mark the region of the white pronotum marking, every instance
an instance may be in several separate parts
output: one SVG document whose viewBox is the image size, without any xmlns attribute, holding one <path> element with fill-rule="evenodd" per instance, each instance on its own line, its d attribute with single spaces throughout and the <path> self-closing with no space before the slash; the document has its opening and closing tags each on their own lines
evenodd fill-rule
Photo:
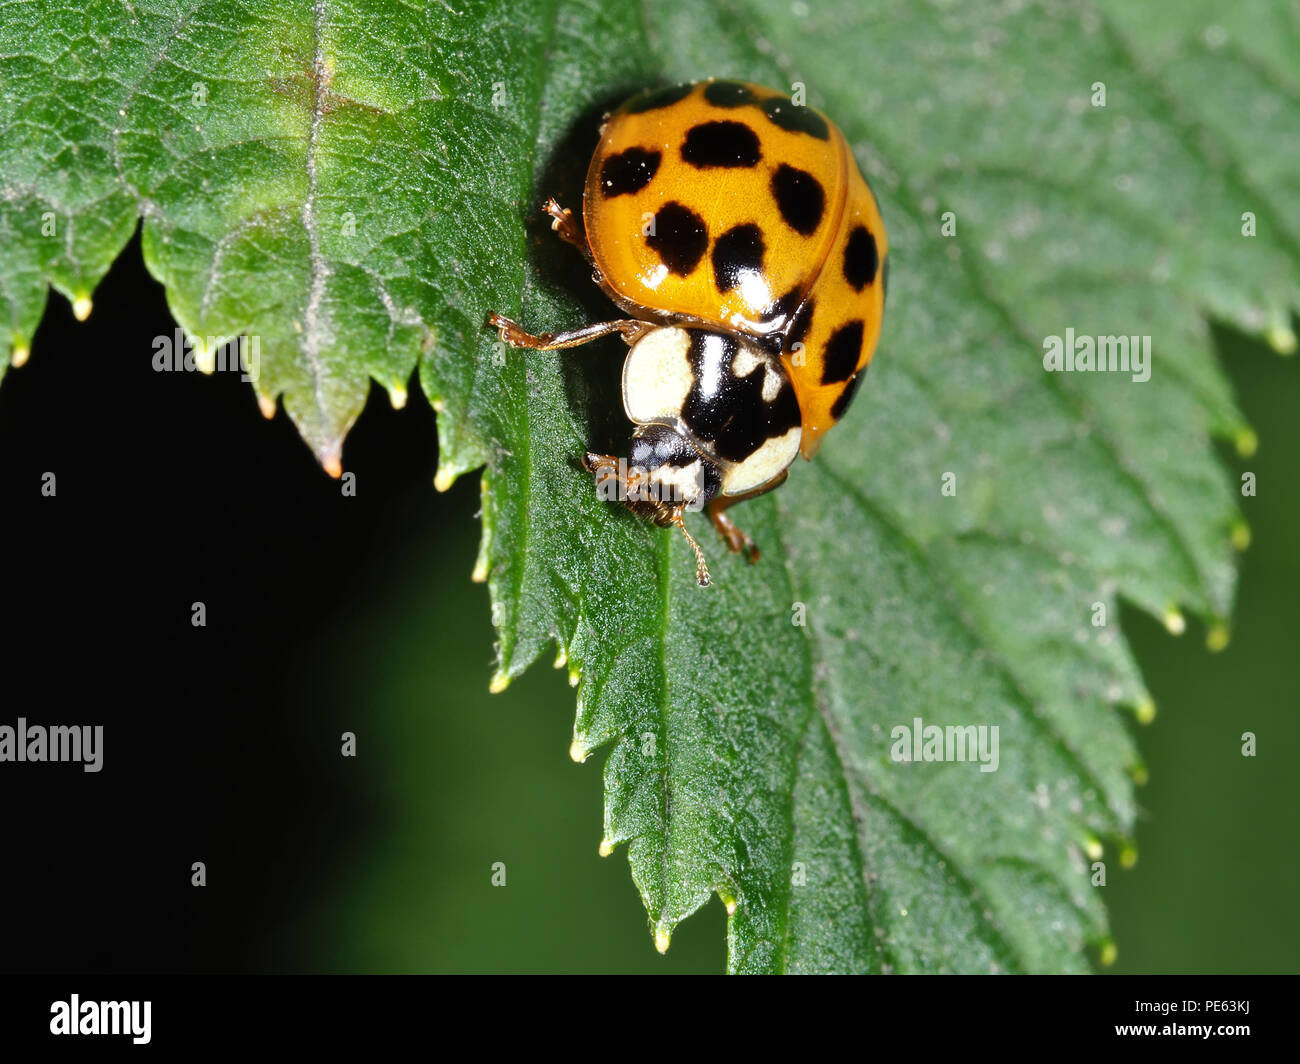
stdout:
<svg viewBox="0 0 1300 1064">
<path fill-rule="evenodd" d="M 769 483 L 790 466 L 799 452 L 801 437 L 801 426 L 795 426 L 782 436 L 768 439 L 747 459 L 724 470 L 721 492 L 725 495 L 737 495 L 752 491 Z"/>
<path fill-rule="evenodd" d="M 624 362 L 622 384 L 624 406 L 629 420 L 636 424 L 659 423 L 676 424 L 691 388 L 693 378 L 688 354 L 689 336 L 683 328 L 665 327 L 652 330 L 632 347 Z"/>
</svg>

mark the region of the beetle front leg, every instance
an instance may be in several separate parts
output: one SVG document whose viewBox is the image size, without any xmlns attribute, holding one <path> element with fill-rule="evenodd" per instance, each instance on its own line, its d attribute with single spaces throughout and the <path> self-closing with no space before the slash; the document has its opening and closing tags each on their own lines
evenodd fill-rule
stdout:
<svg viewBox="0 0 1300 1064">
<path fill-rule="evenodd" d="M 701 587 L 710 587 L 711 578 L 703 551 L 685 525 L 682 505 L 670 505 L 654 502 L 638 503 L 634 501 L 640 482 L 645 479 L 644 471 L 627 468 L 626 463 L 611 455 L 587 452 L 582 461 L 585 468 L 594 475 L 598 496 L 610 501 L 621 496 L 631 509 L 652 520 L 661 527 L 675 526 L 681 531 L 695 555 L 697 584 Z"/>
</svg>

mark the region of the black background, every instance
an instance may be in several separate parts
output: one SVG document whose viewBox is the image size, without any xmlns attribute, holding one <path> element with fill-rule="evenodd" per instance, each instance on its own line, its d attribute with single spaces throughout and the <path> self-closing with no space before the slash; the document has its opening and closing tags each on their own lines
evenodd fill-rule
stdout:
<svg viewBox="0 0 1300 1064">
<path fill-rule="evenodd" d="M 66 299 L 52 293 L 27 366 L 9 372 L 0 389 L 0 515 L 5 557 L 0 593 L 3 602 L 4 724 L 104 724 L 104 781 L 75 764 L 7 764 L 0 778 L 5 852 L 0 901 L 7 925 L 0 967 L 18 971 L 242 970 L 254 964 L 255 947 L 304 892 L 296 878 L 349 852 L 365 825 L 366 811 L 311 754 L 311 742 L 337 744 L 344 708 L 321 674 L 328 633 L 347 633 L 355 584 L 370 578 L 363 560 L 402 542 L 429 543 L 475 477 L 441 497 L 431 489 L 437 459 L 433 414 L 414 379 L 406 408 L 395 412 L 377 388 L 345 447 L 345 465 L 367 489 L 348 499 L 320 469 L 283 411 L 267 422 L 239 373 L 155 372 L 153 339 L 175 329 L 160 286 L 145 272 L 137 235 L 97 290 L 89 322 L 76 323 Z M 190 887 L 191 863 L 209 866 L 207 890 Z M 207 604 L 207 627 L 190 624 L 194 601 Z M 57 496 L 41 496 L 42 475 L 56 473 Z"/>
</svg>

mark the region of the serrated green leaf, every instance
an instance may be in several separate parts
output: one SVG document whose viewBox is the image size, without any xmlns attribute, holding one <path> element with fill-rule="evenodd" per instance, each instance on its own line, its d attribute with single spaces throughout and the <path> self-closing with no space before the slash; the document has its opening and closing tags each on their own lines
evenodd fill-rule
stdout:
<svg viewBox="0 0 1300 1064">
<path fill-rule="evenodd" d="M 1240 520 L 1210 438 L 1253 439 L 1211 354 L 1206 314 L 1290 347 L 1300 261 L 1295 166 L 1300 125 L 1294 12 L 1248 5 L 938 4 L 710 0 L 698 4 L 474 3 L 456 7 L 369 2 L 40 3 L 0 10 L 0 228 L 7 250 L 0 287 L 11 325 L 0 344 L 25 356 L 51 284 L 86 310 L 94 286 L 143 216 L 145 255 L 181 325 L 195 338 L 259 337 L 263 405 L 278 396 L 322 462 L 333 468 L 374 379 L 400 403 L 413 368 L 438 411 L 442 481 L 484 463 L 482 572 L 492 592 L 501 685 L 556 642 L 579 686 L 574 756 L 608 745 L 604 847 L 625 846 L 658 943 L 715 893 L 730 904 L 729 965 L 735 971 L 1084 970 L 1084 946 L 1108 941 L 1091 865 L 1130 848 L 1140 763 L 1122 712 L 1151 706 L 1116 623 L 1120 595 L 1179 626 L 1182 608 L 1225 624 L 1235 581 L 1229 536 Z M 765 550 L 755 567 L 725 555 L 700 522 L 716 585 L 700 592 L 685 543 L 597 500 L 576 459 L 593 441 L 618 431 L 617 342 L 557 355 L 504 352 L 481 324 L 496 309 L 539 329 L 574 326 L 612 314 L 575 257 L 539 221 L 537 203 L 552 192 L 575 206 L 601 111 L 645 84 L 717 75 L 796 87 L 841 124 L 881 202 L 893 249 L 890 300 L 880 353 L 851 413 L 784 488 L 735 511 Z M 1043 371 L 1043 338 L 1066 333 L 1152 336 L 1151 377 Z M 998 727 L 999 767 L 894 760 L 894 729 L 924 724 Z"/>
</svg>

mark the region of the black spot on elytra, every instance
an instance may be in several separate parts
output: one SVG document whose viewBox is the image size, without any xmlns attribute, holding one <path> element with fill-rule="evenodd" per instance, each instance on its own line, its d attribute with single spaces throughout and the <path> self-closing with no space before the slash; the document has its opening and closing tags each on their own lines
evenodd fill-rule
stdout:
<svg viewBox="0 0 1300 1064">
<path fill-rule="evenodd" d="M 767 371 L 760 362 L 746 377 L 737 377 L 731 367 L 740 345 L 734 337 L 705 330 L 691 329 L 688 353 L 694 379 L 682 411 L 683 423 L 699 440 L 711 444 L 715 453 L 724 461 L 739 462 L 749 457 L 768 439 L 780 437 L 801 422 L 796 396 L 788 379 L 784 379 L 775 399 L 770 402 L 763 400 L 762 390 Z"/>
<path fill-rule="evenodd" d="M 607 199 L 637 192 L 646 187 L 656 174 L 662 158 L 660 152 L 634 147 L 608 157 L 602 165 L 600 185 L 602 196 Z"/>
<path fill-rule="evenodd" d="M 779 127 L 789 132 L 803 133 L 821 140 L 829 140 L 829 127 L 827 121 L 813 109 L 793 104 L 790 100 L 784 97 L 777 97 L 762 103 L 762 108 L 769 120 Z"/>
<path fill-rule="evenodd" d="M 856 370 L 862 346 L 865 325 L 860 320 L 847 323 L 835 331 L 827 343 L 824 353 L 823 368 L 821 383 L 826 385 L 848 380 Z"/>
<path fill-rule="evenodd" d="M 759 138 L 752 128 L 744 123 L 731 121 L 717 121 L 698 124 L 689 130 L 681 148 L 681 158 L 696 168 L 720 167 L 735 168 L 749 168 L 755 166 L 761 157 Z"/>
<path fill-rule="evenodd" d="M 625 104 L 622 109 L 624 113 L 642 113 L 670 106 L 689 95 L 694 87 L 693 82 L 646 92 L 634 97 Z"/>
<path fill-rule="evenodd" d="M 721 292 L 729 292 L 738 286 L 747 272 L 762 272 L 765 246 L 760 228 L 754 224 L 744 224 L 731 228 L 716 239 L 712 254 L 712 260 L 717 286 Z"/>
<path fill-rule="evenodd" d="M 703 94 L 706 101 L 715 106 L 727 108 L 734 108 L 755 102 L 755 95 L 749 87 L 741 83 L 729 81 L 716 81 L 706 86 Z"/>
<path fill-rule="evenodd" d="M 814 300 L 810 298 L 800 308 L 790 324 L 787 335 L 786 351 L 794 352 L 795 345 L 804 342 L 811 326 L 814 307 Z"/>
<path fill-rule="evenodd" d="M 856 291 L 860 291 L 874 281 L 879 265 L 878 248 L 874 237 L 862 224 L 853 228 L 845 247 L 843 269 L 845 279 Z"/>
<path fill-rule="evenodd" d="M 796 285 L 774 301 L 761 315 L 761 319 L 764 323 L 768 323 L 787 318 L 798 308 L 800 300 L 802 294 L 800 288 Z"/>
<path fill-rule="evenodd" d="M 782 163 L 772 175 L 771 186 L 772 192 L 782 216 L 787 225 L 802 235 L 809 236 L 817 229 L 824 212 L 825 197 L 823 188 L 819 180 L 810 173 Z"/>
<path fill-rule="evenodd" d="M 708 240 L 707 226 L 700 216 L 679 203 L 670 202 L 659 209 L 654 218 L 654 233 L 646 238 L 647 245 L 656 252 L 663 263 L 672 273 L 684 276 L 692 273 L 707 250 Z"/>
<path fill-rule="evenodd" d="M 856 374 L 843 389 L 830 409 L 830 416 L 837 421 L 843 417 L 854 397 L 866 373 L 867 366 L 862 371 Z"/>
</svg>

